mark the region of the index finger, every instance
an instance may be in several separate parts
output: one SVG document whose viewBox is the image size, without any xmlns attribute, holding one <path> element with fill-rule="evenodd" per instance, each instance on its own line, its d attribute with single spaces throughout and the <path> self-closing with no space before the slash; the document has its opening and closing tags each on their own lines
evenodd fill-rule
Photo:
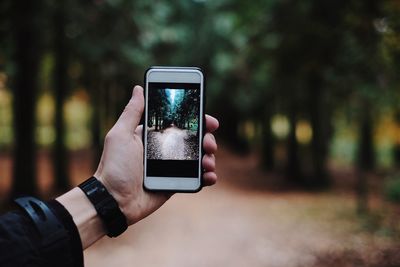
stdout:
<svg viewBox="0 0 400 267">
<path fill-rule="evenodd" d="M 206 123 L 206 128 L 207 132 L 213 132 L 218 129 L 219 125 L 219 121 L 215 118 L 207 114 L 205 115 Z"/>
</svg>

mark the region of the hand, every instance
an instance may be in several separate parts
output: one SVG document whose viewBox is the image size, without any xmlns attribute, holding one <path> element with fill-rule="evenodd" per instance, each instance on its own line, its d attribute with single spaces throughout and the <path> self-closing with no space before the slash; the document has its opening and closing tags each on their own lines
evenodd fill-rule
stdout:
<svg viewBox="0 0 400 267">
<path fill-rule="evenodd" d="M 104 150 L 97 170 L 94 176 L 100 180 L 117 201 L 122 211 L 125 215 L 130 225 L 144 218 L 156 210 L 162 205 L 171 197 L 171 193 L 162 193 L 148 192 L 143 190 L 143 158 L 142 125 L 138 126 L 144 107 L 143 87 L 135 86 L 131 99 L 125 109 L 116 123 L 108 133 L 105 139 Z M 218 120 L 206 114 L 206 126 L 207 132 L 202 143 L 206 154 L 203 157 L 202 164 L 205 171 L 203 177 L 204 184 L 208 186 L 217 182 L 217 176 L 215 172 L 215 158 L 214 154 L 217 150 L 217 144 L 212 132 L 216 130 L 219 126 Z"/>
</svg>

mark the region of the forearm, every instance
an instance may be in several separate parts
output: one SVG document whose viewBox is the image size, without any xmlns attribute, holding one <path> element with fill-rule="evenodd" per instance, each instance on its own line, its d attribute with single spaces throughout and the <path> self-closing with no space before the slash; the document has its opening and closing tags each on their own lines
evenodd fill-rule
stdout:
<svg viewBox="0 0 400 267">
<path fill-rule="evenodd" d="M 61 203 L 68 211 L 71 215 L 78 229 L 82 244 L 83 249 L 86 249 L 106 234 L 103 224 L 98 215 L 95 209 L 92 204 L 85 195 L 80 188 L 77 187 L 73 189 L 57 198 L 57 201 Z"/>
</svg>

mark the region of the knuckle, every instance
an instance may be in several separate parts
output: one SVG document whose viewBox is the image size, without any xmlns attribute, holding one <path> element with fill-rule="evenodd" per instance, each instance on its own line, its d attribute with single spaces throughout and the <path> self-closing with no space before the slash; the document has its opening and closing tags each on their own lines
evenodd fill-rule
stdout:
<svg viewBox="0 0 400 267">
<path fill-rule="evenodd" d="M 112 142 L 112 141 L 114 138 L 112 132 L 113 131 L 110 131 L 106 134 L 105 139 L 105 144 Z"/>
<path fill-rule="evenodd" d="M 112 129 L 106 134 L 105 139 L 105 143 L 108 143 L 113 142 L 118 139 L 118 134 L 117 132 L 114 128 Z"/>
</svg>

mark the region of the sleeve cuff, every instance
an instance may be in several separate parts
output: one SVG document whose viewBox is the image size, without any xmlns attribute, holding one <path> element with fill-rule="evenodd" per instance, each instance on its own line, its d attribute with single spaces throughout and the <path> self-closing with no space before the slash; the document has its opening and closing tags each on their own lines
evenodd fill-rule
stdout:
<svg viewBox="0 0 400 267">
<path fill-rule="evenodd" d="M 46 203 L 48 206 L 58 219 L 63 223 L 66 230 L 68 231 L 70 239 L 70 248 L 73 256 L 74 264 L 73 266 L 82 267 L 84 266 L 83 256 L 83 252 L 82 243 L 80 237 L 79 232 L 74 222 L 72 217 L 62 204 L 61 204 L 56 200 L 52 200 Z"/>
</svg>

